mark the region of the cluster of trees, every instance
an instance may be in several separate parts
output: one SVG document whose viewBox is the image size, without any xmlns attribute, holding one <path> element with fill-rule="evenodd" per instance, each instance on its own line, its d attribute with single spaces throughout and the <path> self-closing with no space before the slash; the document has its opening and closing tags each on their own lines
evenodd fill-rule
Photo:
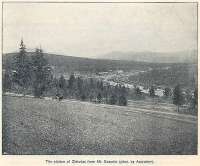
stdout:
<svg viewBox="0 0 200 166">
<path fill-rule="evenodd" d="M 165 88 L 163 93 L 166 98 L 171 98 L 174 105 L 175 104 L 177 107 L 177 108 L 178 113 L 180 109 L 179 109 L 181 105 L 187 104 L 190 108 L 191 109 L 196 112 L 197 112 L 198 97 L 198 93 L 196 88 L 192 93 L 190 91 L 186 91 L 184 92 L 181 87 L 180 84 L 177 84 L 172 91 L 170 88 Z"/>
<path fill-rule="evenodd" d="M 128 93 L 126 88 L 124 86 L 118 85 L 114 86 L 114 87 L 104 83 L 100 80 L 96 80 L 92 78 L 87 79 L 83 79 L 80 77 L 75 77 L 72 73 L 69 79 L 70 80 L 66 80 L 62 74 L 58 79 L 54 78 L 53 85 L 52 84 L 53 93 L 58 94 L 55 96 L 61 96 L 64 98 L 73 98 L 84 101 L 89 101 L 99 103 L 104 103 L 114 105 L 119 105 L 123 106 L 127 105 L 127 97 Z"/>
<path fill-rule="evenodd" d="M 31 56 L 27 56 L 26 48 L 24 42 L 23 44 L 23 40 L 21 40 L 19 51 L 19 53 L 15 56 L 13 60 L 12 69 L 9 71 L 5 71 L 3 81 L 3 86 L 4 90 L 8 90 L 11 89 L 17 92 L 18 93 L 22 93 L 25 95 L 26 93 L 30 93 L 30 90 L 34 95 L 35 97 L 39 97 L 43 95 L 43 94 L 48 88 L 53 76 L 52 77 L 52 72 L 51 68 L 48 64 L 43 54 L 42 49 L 36 49 L 35 53 Z"/>
<path fill-rule="evenodd" d="M 180 85 L 178 84 L 173 90 L 173 97 L 172 95 L 173 103 L 174 104 L 178 107 L 177 108 L 178 113 L 179 111 L 180 106 L 184 104 L 188 104 L 192 110 L 195 110 L 193 111 L 197 112 L 198 98 L 198 94 L 197 89 L 195 89 L 192 95 L 191 95 L 187 93 L 183 94 L 183 92 Z"/>
<path fill-rule="evenodd" d="M 3 86 L 4 90 L 9 90 L 13 89 L 19 93 L 24 93 L 22 94 L 30 93 L 37 97 L 48 96 L 64 98 L 75 98 L 84 101 L 91 101 L 99 103 L 103 103 L 121 105 L 123 106 L 127 105 L 127 90 L 124 86 L 118 85 L 112 88 L 110 85 L 106 85 L 101 81 L 96 80 L 92 79 L 83 79 L 79 77 L 76 78 L 72 73 L 69 79 L 70 80 L 66 80 L 62 74 L 59 78 L 54 77 L 52 73 L 52 69 L 44 56 L 42 49 L 36 49 L 34 54 L 27 56 L 26 48 L 22 40 L 20 45 L 19 52 L 14 58 L 12 68 L 10 71 L 4 71 Z"/>
<path fill-rule="evenodd" d="M 173 88 L 175 89 L 171 89 L 167 87 L 166 87 L 163 92 L 164 97 L 165 101 L 166 99 L 170 99 L 174 105 L 175 104 L 177 107 L 177 111 L 179 112 L 181 106 L 185 104 L 189 105 L 191 109 L 197 112 L 198 96 L 197 97 L 198 93 L 196 88 L 192 93 L 189 91 L 184 92 L 181 87 L 180 84 L 178 84 Z M 137 98 L 141 99 L 141 98 L 143 94 L 140 88 L 139 87 L 135 87 L 135 92 L 134 92 Z M 152 85 L 149 89 L 149 97 L 153 97 L 152 98 L 156 97 L 155 91 L 155 87 L 153 86 Z"/>
</svg>

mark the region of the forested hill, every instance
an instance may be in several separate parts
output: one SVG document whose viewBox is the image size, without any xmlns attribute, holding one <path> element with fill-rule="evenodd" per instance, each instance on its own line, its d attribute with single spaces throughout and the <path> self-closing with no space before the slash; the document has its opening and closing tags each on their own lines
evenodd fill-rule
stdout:
<svg viewBox="0 0 200 166">
<path fill-rule="evenodd" d="M 128 61 L 122 60 L 115 60 L 95 59 L 83 58 L 70 56 L 66 56 L 53 54 L 44 53 L 44 55 L 48 61 L 48 62 L 57 72 L 61 72 L 61 73 L 65 72 L 82 71 L 96 72 L 112 70 L 125 70 L 123 71 L 132 70 L 146 70 L 150 67 L 169 66 L 169 64 L 158 64 L 143 62 Z M 10 68 L 12 65 L 13 58 L 12 57 L 18 53 L 9 53 L 3 55 L 3 68 Z M 32 52 L 28 52 L 29 57 L 35 53 Z"/>
<path fill-rule="evenodd" d="M 70 56 L 66 56 L 53 54 L 44 53 L 44 55 L 48 61 L 54 72 L 58 77 L 62 74 L 71 73 L 75 71 L 88 72 L 96 73 L 106 71 L 113 70 L 111 71 L 117 70 L 121 70 L 133 72 L 130 70 L 136 70 L 140 71 L 140 75 L 130 76 L 128 79 L 130 83 L 142 84 L 146 85 L 147 84 L 165 85 L 173 88 L 177 84 L 181 84 L 187 87 L 194 87 L 197 83 L 197 64 L 185 63 L 154 63 L 140 62 L 120 60 L 115 60 L 95 59 L 83 58 Z M 12 67 L 14 58 L 13 57 L 18 53 L 9 53 L 3 55 L 3 69 L 8 69 Z M 32 52 L 27 52 L 29 58 L 32 54 L 36 54 Z"/>
</svg>

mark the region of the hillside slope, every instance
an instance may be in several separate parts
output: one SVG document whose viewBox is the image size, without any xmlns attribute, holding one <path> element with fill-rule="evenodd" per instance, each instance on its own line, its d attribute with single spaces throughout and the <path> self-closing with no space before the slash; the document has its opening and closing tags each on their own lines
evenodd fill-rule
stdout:
<svg viewBox="0 0 200 166">
<path fill-rule="evenodd" d="M 147 69 L 149 65 L 150 66 L 154 65 L 153 64 L 143 63 L 145 62 L 140 62 L 116 60 L 110 60 L 82 58 L 78 57 L 67 56 L 52 54 L 44 53 L 44 54 L 48 61 L 51 66 L 55 67 L 55 69 L 60 71 L 61 72 L 81 71 L 86 71 L 95 72 L 112 70 L 116 70 L 120 69 L 122 70 L 143 69 Z M 3 68 L 9 68 L 11 65 L 12 67 L 13 57 L 18 53 L 9 53 L 3 55 Z M 35 53 L 32 52 L 28 52 L 28 55 L 29 57 Z"/>
<path fill-rule="evenodd" d="M 197 123 L 188 123 L 166 118 L 152 116 L 135 111 L 134 105 L 131 111 L 126 111 L 127 107 L 98 105 L 86 102 L 72 101 L 43 100 L 43 99 L 3 96 L 3 110 L 2 114 L 3 118 L 3 152 L 9 154 L 83 154 L 125 154 L 136 155 L 143 154 L 197 154 Z"/>
</svg>

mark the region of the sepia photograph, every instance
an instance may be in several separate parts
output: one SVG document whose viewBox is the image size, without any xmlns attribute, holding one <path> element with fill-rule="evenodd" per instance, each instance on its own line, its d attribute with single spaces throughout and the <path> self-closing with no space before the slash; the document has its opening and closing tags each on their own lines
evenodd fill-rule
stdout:
<svg viewBox="0 0 200 166">
<path fill-rule="evenodd" d="M 83 2 L 64 2 L 60 3 L 54 2 L 27 2 L 2 2 L 2 155 L 146 155 L 197 155 L 198 145 L 198 3 L 172 3 L 142 3 L 99 2 L 95 3 Z"/>
</svg>

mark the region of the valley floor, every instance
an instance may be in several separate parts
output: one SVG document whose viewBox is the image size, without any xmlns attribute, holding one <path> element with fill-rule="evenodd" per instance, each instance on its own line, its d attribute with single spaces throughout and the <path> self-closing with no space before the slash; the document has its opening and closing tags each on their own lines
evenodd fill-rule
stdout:
<svg viewBox="0 0 200 166">
<path fill-rule="evenodd" d="M 3 96 L 3 110 L 2 114 L 3 120 L 3 154 L 91 154 L 137 154 L 135 155 L 144 154 L 197 154 L 197 117 L 190 115 L 184 115 L 163 111 L 158 111 L 149 103 L 132 102 L 129 106 L 125 107 L 100 104 L 96 104 L 71 100 L 65 100 L 61 101 L 55 100 L 48 100 L 25 97 Z M 174 106 L 168 105 L 163 106 L 168 109 Z M 161 106 L 156 109 L 162 109 Z"/>
</svg>

